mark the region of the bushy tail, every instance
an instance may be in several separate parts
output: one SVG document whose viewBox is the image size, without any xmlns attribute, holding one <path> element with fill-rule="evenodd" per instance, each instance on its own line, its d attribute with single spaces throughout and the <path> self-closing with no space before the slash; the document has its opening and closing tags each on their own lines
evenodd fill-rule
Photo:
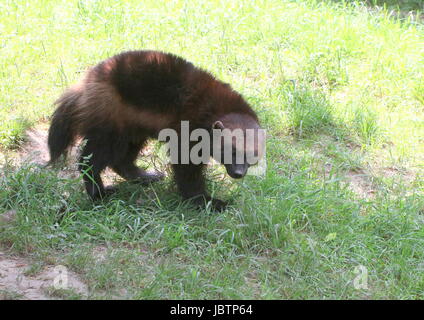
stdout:
<svg viewBox="0 0 424 320">
<path fill-rule="evenodd" d="M 61 96 L 56 102 L 58 106 L 54 113 L 52 118 L 48 136 L 48 144 L 50 156 L 49 164 L 54 163 L 60 156 L 66 152 L 73 142 L 76 134 L 74 125 L 73 116 L 80 94 L 78 91 L 70 89 Z"/>
</svg>

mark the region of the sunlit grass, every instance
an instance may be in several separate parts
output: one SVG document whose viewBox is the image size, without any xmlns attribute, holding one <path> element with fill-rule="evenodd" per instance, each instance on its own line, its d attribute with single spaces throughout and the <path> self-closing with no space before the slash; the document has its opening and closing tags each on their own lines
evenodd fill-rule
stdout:
<svg viewBox="0 0 424 320">
<path fill-rule="evenodd" d="M 60 178 L 57 171 L 25 164 L 18 168 L 5 165 L 0 180 L 0 213 L 16 209 L 16 222 L 0 226 L 0 242 L 4 248 L 31 255 L 42 263 L 60 262 L 80 273 L 89 286 L 91 297 L 120 296 L 131 298 L 304 298 L 423 298 L 424 231 L 423 227 L 424 189 L 422 176 L 424 161 L 424 29 L 422 24 L 404 15 L 398 18 L 389 10 L 366 6 L 357 1 L 101 1 L 6 1 L 0 3 L 0 142 L 3 150 L 20 146 L 25 128 L 41 120 L 48 120 L 53 110 L 53 102 L 67 86 L 77 81 L 85 70 L 102 59 L 128 49 L 156 49 L 178 54 L 211 72 L 243 94 L 256 110 L 267 133 L 267 174 L 264 178 L 248 177 L 240 182 L 231 182 L 210 170 L 210 189 L 233 203 L 223 214 L 215 214 L 209 210 L 198 212 L 181 201 L 170 178 L 147 189 L 124 183 L 117 194 L 107 201 L 94 204 L 84 195 L 81 179 Z M 364 265 L 369 273 L 369 290 L 358 290 L 352 285 L 357 265 Z M 351 187 L 353 175 L 363 176 L 360 194 Z M 95 254 L 99 247 L 106 250 L 100 264 Z"/>
</svg>

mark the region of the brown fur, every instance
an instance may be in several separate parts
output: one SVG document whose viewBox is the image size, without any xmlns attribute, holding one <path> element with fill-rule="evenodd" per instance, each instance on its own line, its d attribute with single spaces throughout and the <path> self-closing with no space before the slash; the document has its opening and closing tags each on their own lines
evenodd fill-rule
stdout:
<svg viewBox="0 0 424 320">
<path fill-rule="evenodd" d="M 171 128 L 179 132 L 181 120 L 189 120 L 190 129 L 202 128 L 211 131 L 215 122 L 219 121 L 229 128 L 259 128 L 256 114 L 239 94 L 231 89 L 229 85 L 217 80 L 211 75 L 179 57 L 169 54 L 153 51 L 132 51 L 122 53 L 106 60 L 91 68 L 81 82 L 67 90 L 57 101 L 58 107 L 53 116 L 48 139 L 52 163 L 67 149 L 78 136 L 88 140 L 81 156 L 81 161 L 90 156 L 86 164 L 81 164 L 87 191 L 92 198 L 102 197 L 106 191 L 100 177 L 101 171 L 107 166 L 111 167 L 126 179 L 138 179 L 144 182 L 149 182 L 160 178 L 135 167 L 134 162 L 140 150 L 148 138 L 157 138 L 159 131 L 165 128 Z M 224 205 L 222 201 L 210 198 L 205 192 L 202 165 L 173 165 L 176 181 L 184 198 L 198 197 L 197 204 L 204 203 L 204 199 L 211 200 L 215 208 L 222 209 Z M 94 184 L 88 175 L 94 178 Z"/>
</svg>

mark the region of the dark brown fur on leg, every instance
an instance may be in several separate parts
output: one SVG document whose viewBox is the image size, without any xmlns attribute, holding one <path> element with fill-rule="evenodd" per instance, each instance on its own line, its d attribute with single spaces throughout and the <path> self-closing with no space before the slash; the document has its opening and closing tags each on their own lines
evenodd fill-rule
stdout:
<svg viewBox="0 0 424 320">
<path fill-rule="evenodd" d="M 135 162 L 139 153 L 141 149 L 145 144 L 145 140 L 142 140 L 139 144 L 130 143 L 126 153 L 116 164 L 112 166 L 113 170 L 126 180 L 137 183 L 143 184 L 147 184 L 155 182 L 160 180 L 164 178 L 164 174 L 157 172 L 148 172 L 136 166 Z"/>
<path fill-rule="evenodd" d="M 205 180 L 203 174 L 204 165 L 184 164 L 173 164 L 174 177 L 176 182 L 179 190 L 183 198 L 189 200 L 196 206 L 201 207 L 205 207 L 210 200 L 212 209 L 217 211 L 221 211 L 225 209 L 227 203 L 219 199 L 216 199 L 209 196 L 205 190 Z"/>
<path fill-rule="evenodd" d="M 99 144 L 94 140 L 88 140 L 84 148 L 80 157 L 79 168 L 82 174 L 86 190 L 91 199 L 95 200 L 98 199 L 103 198 L 106 194 L 105 190 L 100 174 L 103 171 L 107 164 L 103 155 L 105 152 L 99 148 Z"/>
</svg>

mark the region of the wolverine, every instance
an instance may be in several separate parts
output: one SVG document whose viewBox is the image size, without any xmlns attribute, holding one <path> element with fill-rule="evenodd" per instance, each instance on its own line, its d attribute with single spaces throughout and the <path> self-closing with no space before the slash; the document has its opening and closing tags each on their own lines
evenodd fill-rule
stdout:
<svg viewBox="0 0 424 320">
<path fill-rule="evenodd" d="M 48 136 L 48 144 L 50 155 L 50 163 L 54 163 L 62 155 L 66 155 L 67 151 L 79 137 L 85 141 L 80 156 L 79 169 L 82 173 L 86 191 L 92 199 L 102 198 L 114 190 L 114 186 L 104 187 L 101 177 L 102 171 L 108 166 L 126 180 L 136 181 L 145 184 L 157 181 L 164 177 L 163 173 L 146 171 L 135 165 L 136 158 L 149 139 L 157 139 L 161 129 L 172 129 L 180 134 L 182 121 L 188 121 L 191 130 L 204 129 L 212 134 L 212 130 L 260 130 L 257 115 L 241 95 L 232 89 L 230 85 L 220 81 L 210 74 L 182 58 L 172 54 L 156 51 L 141 50 L 124 52 L 107 59 L 88 70 L 84 78 L 77 84 L 69 88 L 56 102 L 57 108 L 53 114 Z M 226 202 L 210 197 L 205 188 L 204 163 L 173 163 L 172 167 L 175 180 L 179 191 L 184 199 L 191 199 L 195 205 L 202 207 L 211 202 L 212 209 L 220 211 L 225 208 Z M 244 161 L 225 163 L 226 172 L 233 178 L 242 178 L 252 163 L 248 163 L 245 156 Z M 246 155 L 249 151 L 258 154 L 264 143 L 263 139 L 257 138 L 252 146 L 245 145 L 243 151 Z M 210 150 L 216 161 L 223 163 L 221 150 Z M 223 148 L 229 144 L 222 143 L 218 148 Z M 211 149 L 217 148 L 216 144 L 211 144 Z"/>
</svg>

